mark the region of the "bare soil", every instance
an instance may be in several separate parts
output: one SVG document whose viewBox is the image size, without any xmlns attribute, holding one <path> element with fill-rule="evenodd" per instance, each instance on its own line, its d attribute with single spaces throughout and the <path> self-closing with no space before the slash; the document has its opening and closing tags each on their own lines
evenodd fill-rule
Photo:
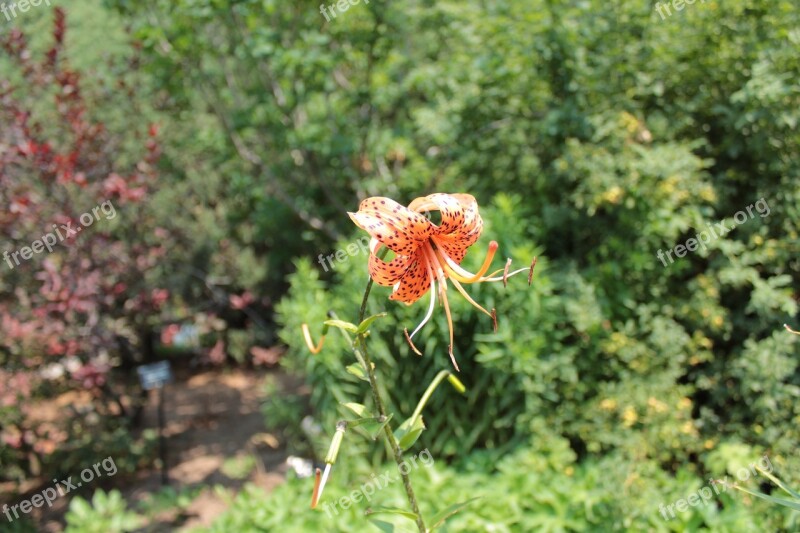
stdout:
<svg viewBox="0 0 800 533">
<path fill-rule="evenodd" d="M 164 511 L 145 531 L 179 531 L 211 524 L 227 507 L 214 489 L 217 484 L 236 493 L 247 481 L 269 491 L 284 481 L 287 468 L 285 463 L 286 455 L 276 437 L 266 432 L 261 406 L 264 399 L 264 379 L 270 373 L 281 382 L 285 390 L 297 390 L 300 386 L 278 371 L 228 370 L 204 370 L 186 379 L 167 386 L 164 391 L 165 405 L 165 428 L 169 485 L 176 490 L 197 489 L 199 494 L 184 511 Z M 160 470 L 154 469 L 141 473 L 125 486 L 117 486 L 132 507 L 162 487 Z M 41 531 L 56 533 L 64 530 L 64 516 L 69 504 L 69 496 L 58 499 L 47 513 L 37 517 Z M 223 464 L 230 458 L 244 458 L 248 455 L 255 458 L 255 466 L 250 474 L 240 479 L 230 477 L 223 472 Z M 72 403 L 90 400 L 70 393 L 37 408 L 38 417 L 56 420 L 66 402 Z M 151 390 L 144 416 L 144 427 L 157 428 L 157 393 Z"/>
</svg>

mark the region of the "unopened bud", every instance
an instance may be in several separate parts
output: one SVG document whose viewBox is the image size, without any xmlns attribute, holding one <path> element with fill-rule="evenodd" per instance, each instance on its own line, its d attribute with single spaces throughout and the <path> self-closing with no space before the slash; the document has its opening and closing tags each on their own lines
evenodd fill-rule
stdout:
<svg viewBox="0 0 800 533">
<path fill-rule="evenodd" d="M 339 450 L 346 428 L 346 422 L 342 421 L 337 423 L 336 430 L 327 454 L 324 461 L 329 464 L 334 464 L 338 455 Z"/>
<path fill-rule="evenodd" d="M 447 378 L 450 383 L 459 393 L 464 394 L 466 390 L 466 388 L 462 382 L 453 374 L 448 374 Z"/>
</svg>

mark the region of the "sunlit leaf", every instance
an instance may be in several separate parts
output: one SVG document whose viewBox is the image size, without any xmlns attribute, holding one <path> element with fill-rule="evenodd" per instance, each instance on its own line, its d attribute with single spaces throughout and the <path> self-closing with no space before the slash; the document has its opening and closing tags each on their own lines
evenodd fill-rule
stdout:
<svg viewBox="0 0 800 533">
<path fill-rule="evenodd" d="M 446 520 L 459 512 L 476 500 L 480 499 L 480 497 L 475 497 L 460 503 L 454 504 L 437 513 L 430 521 L 432 525 L 428 526 L 430 530 L 443 526 Z"/>
<path fill-rule="evenodd" d="M 361 334 L 367 331 L 367 330 L 372 323 L 379 318 L 383 317 L 388 314 L 384 312 L 385 313 L 380 313 L 376 315 L 371 316 L 363 320 L 359 325 L 357 329 L 356 334 Z"/>
<path fill-rule="evenodd" d="M 377 528 L 385 533 L 395 533 L 395 527 L 393 524 L 379 520 L 370 520 L 371 523 L 377 527 Z"/>
<path fill-rule="evenodd" d="M 352 333 L 356 333 L 358 328 L 353 324 L 349 322 L 344 321 L 335 319 L 331 319 L 324 322 L 327 326 L 337 327 L 341 329 Z"/>
<path fill-rule="evenodd" d="M 741 491 L 751 495 L 765 500 L 775 504 L 781 505 L 787 507 L 796 511 L 800 511 L 800 502 L 797 502 L 778 498 L 744 488 L 743 487 L 734 485 L 734 488 Z"/>
<path fill-rule="evenodd" d="M 361 404 L 350 402 L 340 404 L 342 405 L 360 417 L 364 418 L 368 418 L 373 417 L 367 410 L 365 406 Z"/>
<path fill-rule="evenodd" d="M 358 363 L 354 363 L 346 366 L 346 371 L 351 374 L 364 381 L 368 382 L 369 378 L 366 372 L 362 366 Z"/>
<path fill-rule="evenodd" d="M 390 413 L 383 422 L 379 422 L 376 420 L 369 422 L 364 423 L 361 427 L 363 430 L 367 432 L 372 440 L 376 440 L 379 434 L 392 418 L 394 416 Z"/>
<path fill-rule="evenodd" d="M 365 515 L 384 514 L 393 514 L 402 516 L 416 522 L 417 517 L 416 513 L 406 510 L 397 508 L 381 507 L 377 507 L 375 508 L 371 508 L 365 511 Z"/>
<path fill-rule="evenodd" d="M 394 433 L 400 447 L 404 451 L 410 448 L 417 441 L 421 434 L 426 429 L 421 415 L 413 419 L 409 418 L 400 425 Z"/>
</svg>

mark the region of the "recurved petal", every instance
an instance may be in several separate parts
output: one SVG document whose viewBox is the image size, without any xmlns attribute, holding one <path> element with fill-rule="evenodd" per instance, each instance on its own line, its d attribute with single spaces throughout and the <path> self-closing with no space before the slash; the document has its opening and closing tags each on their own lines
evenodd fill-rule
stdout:
<svg viewBox="0 0 800 533">
<path fill-rule="evenodd" d="M 388 222 L 399 229 L 408 232 L 409 237 L 419 240 L 427 239 L 433 232 L 433 226 L 427 218 L 387 197 L 371 197 L 362 201 L 359 207 L 359 211 L 374 215 L 376 217 Z"/>
<path fill-rule="evenodd" d="M 464 258 L 468 249 L 477 239 L 477 237 L 471 241 L 462 237 L 443 235 L 434 237 L 433 239 L 439 249 L 440 249 L 450 257 L 454 261 L 458 264 L 460 264 Z"/>
<path fill-rule="evenodd" d="M 455 246 L 463 247 L 465 249 L 474 244 L 479 238 L 482 232 L 483 226 L 483 222 L 479 215 L 470 231 L 457 230 L 448 234 L 439 235 L 434 237 L 437 241 L 442 241 L 447 242 Z"/>
<path fill-rule="evenodd" d="M 464 222 L 457 232 L 459 235 L 471 238 L 472 240 L 471 244 L 475 242 L 480 235 L 483 227 L 483 222 L 478 210 L 478 205 L 476 200 L 472 195 L 466 194 L 454 194 L 450 195 L 457 200 L 461 204 L 464 214 Z"/>
<path fill-rule="evenodd" d="M 362 201 L 358 213 L 348 213 L 354 223 L 366 231 L 375 239 L 400 255 L 411 255 L 421 243 L 428 239 L 433 234 L 434 226 L 425 217 L 412 211 L 388 198 L 380 197 L 372 197 Z"/>
<path fill-rule="evenodd" d="M 437 193 L 416 199 L 409 205 L 409 209 L 422 212 L 439 210 L 441 214 L 441 222 L 438 227 L 434 225 L 436 234 L 448 234 L 457 230 L 462 227 L 465 221 L 464 211 L 461 203 L 454 195 L 442 193 Z"/>
<path fill-rule="evenodd" d="M 414 238 L 409 235 L 408 231 L 401 229 L 387 221 L 382 219 L 374 212 L 369 213 L 360 211 L 356 213 L 347 213 L 357 226 L 369 233 L 371 237 L 387 247 L 399 255 L 411 255 L 419 246 L 421 241 Z"/>
<path fill-rule="evenodd" d="M 400 281 L 409 268 L 409 267 L 416 257 L 410 256 L 399 255 L 387 262 L 379 258 L 374 253 L 370 253 L 368 263 L 368 269 L 370 276 L 375 283 L 384 286 L 391 286 Z"/>
<path fill-rule="evenodd" d="M 418 300 L 430 289 L 431 283 L 427 265 L 427 261 L 424 257 L 416 256 L 413 264 L 411 264 L 391 294 L 389 299 L 403 302 L 410 305 Z"/>
</svg>

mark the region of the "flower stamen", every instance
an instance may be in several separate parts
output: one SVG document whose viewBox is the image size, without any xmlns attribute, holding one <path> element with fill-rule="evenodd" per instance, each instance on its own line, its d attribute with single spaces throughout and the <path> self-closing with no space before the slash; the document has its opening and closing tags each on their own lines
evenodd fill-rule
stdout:
<svg viewBox="0 0 800 533">
<path fill-rule="evenodd" d="M 442 265 L 438 260 L 432 246 L 429 244 L 422 248 L 422 251 L 426 260 L 428 261 L 428 265 L 433 267 L 434 270 L 439 281 L 439 295 L 443 302 L 446 298 L 447 282 L 446 283 L 447 277 L 442 269 Z"/>
<path fill-rule="evenodd" d="M 411 348 L 417 355 L 422 356 L 422 354 L 416 347 L 412 341 L 408 333 L 408 329 L 404 327 L 404 331 L 405 337 L 407 341 Z"/>
<path fill-rule="evenodd" d="M 479 280 L 482 282 L 487 282 L 502 281 L 505 277 L 506 279 L 525 271 L 530 271 L 530 267 L 526 267 L 519 269 L 509 273 L 507 276 L 486 277 Z M 491 275 L 494 276 L 501 271 L 496 272 Z"/>
<path fill-rule="evenodd" d="M 430 286 L 431 299 L 428 311 L 425 317 L 421 322 L 410 335 L 407 336 L 409 341 L 413 338 L 420 329 L 429 321 L 432 316 L 435 306 L 435 280 L 429 261 L 426 265 L 427 267 L 431 288 Z M 421 356 L 421 353 L 417 354 Z"/>
<path fill-rule="evenodd" d="M 456 371 L 460 371 L 454 357 L 453 352 L 454 336 L 452 318 L 446 291 L 447 289 L 446 277 L 437 258 L 432 246 L 429 244 L 423 246 L 423 250 L 426 255 L 430 265 L 434 265 L 440 285 L 439 287 L 441 300 L 444 307 L 448 325 L 450 342 L 449 349 L 449 354 Z"/>
<path fill-rule="evenodd" d="M 461 284 L 453 278 L 449 281 L 451 281 L 453 285 L 467 301 L 482 312 L 491 317 L 493 315 L 486 310 L 486 309 L 476 302 L 471 297 L 465 290 Z"/>
<path fill-rule="evenodd" d="M 451 343 L 449 346 L 449 355 L 451 359 L 451 361 L 454 367 L 457 372 L 461 372 L 456 361 L 453 353 L 452 340 L 452 325 L 451 327 Z"/>
<path fill-rule="evenodd" d="M 450 277 L 464 283 L 473 283 L 481 281 L 483 276 L 488 270 L 498 248 L 498 243 L 495 241 L 491 241 L 484 261 L 478 273 L 474 274 L 467 271 L 450 258 L 444 250 L 437 245 L 435 252 L 440 260 L 440 263 L 444 265 L 447 270 Z"/>
<path fill-rule="evenodd" d="M 537 259 L 535 256 L 534 257 L 531 264 L 528 279 L 528 283 L 529 287 L 531 285 L 534 273 L 534 269 L 536 265 Z"/>
<path fill-rule="evenodd" d="M 446 294 L 442 294 L 443 298 L 442 299 L 444 304 L 445 312 L 448 324 L 450 344 L 449 345 L 449 354 L 452 362 L 456 370 L 460 372 L 459 368 L 457 364 L 453 353 L 454 335 L 452 319 L 448 301 Z"/>
<path fill-rule="evenodd" d="M 429 289 L 431 297 L 426 315 L 413 331 L 403 330 L 406 339 L 414 353 L 423 355 L 412 340 L 432 318 L 438 290 L 440 306 L 444 307 L 449 333 L 448 351 L 455 370 L 459 370 L 454 355 L 454 338 L 453 319 L 447 296 L 449 278 L 459 293 L 474 307 L 492 318 L 494 331 L 498 330 L 496 308 L 488 311 L 469 295 L 462 284 L 501 281 L 506 287 L 511 276 L 527 271 L 529 286 L 532 282 L 536 257 L 529 267 L 511 271 L 511 260 L 506 261 L 504 267 L 487 274 L 499 248 L 498 241 L 491 241 L 479 269 L 474 274 L 460 265 L 468 250 L 480 237 L 484 223 L 478 212 L 477 202 L 472 195 L 437 193 L 415 199 L 406 207 L 386 197 L 373 197 L 362 200 L 357 213 L 348 213 L 353 222 L 370 236 L 370 249 L 369 270 L 372 280 L 380 285 L 392 288 L 391 300 L 398 300 L 410 305 L 420 300 Z M 395 253 L 395 259 L 387 263 L 378 251 L 384 246 Z M 314 346 L 306 326 L 303 331 L 310 349 L 315 353 L 320 349 Z M 437 211 L 441 217 L 438 223 L 431 219 L 430 211 Z"/>
<path fill-rule="evenodd" d="M 428 262 L 428 265 L 433 268 L 440 283 L 440 287 L 439 290 L 446 290 L 445 283 L 445 277 L 443 269 L 443 264 L 437 257 L 433 247 L 429 241 L 427 244 L 423 245 L 422 250 L 425 258 Z"/>
</svg>

